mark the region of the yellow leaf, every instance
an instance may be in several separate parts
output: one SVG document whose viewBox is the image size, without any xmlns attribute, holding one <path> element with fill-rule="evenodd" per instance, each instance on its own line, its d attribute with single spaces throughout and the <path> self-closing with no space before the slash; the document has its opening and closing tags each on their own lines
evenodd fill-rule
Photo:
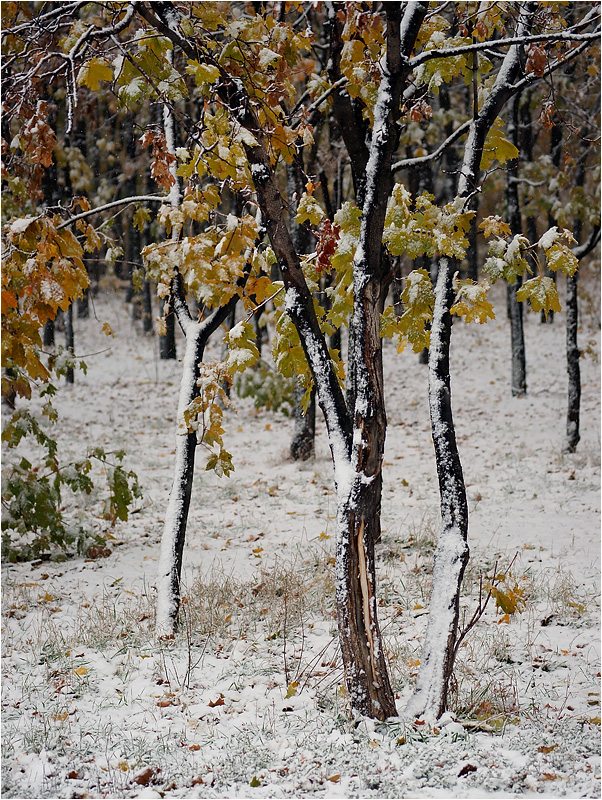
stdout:
<svg viewBox="0 0 602 800">
<path fill-rule="evenodd" d="M 298 686 L 298 682 L 292 681 L 288 686 L 287 692 L 285 698 L 289 699 L 295 695 L 297 691 Z"/>
<path fill-rule="evenodd" d="M 88 670 L 88 668 L 82 666 L 75 669 L 74 668 L 74 673 L 80 676 L 82 676 L 86 674 Z"/>
<path fill-rule="evenodd" d="M 339 781 L 341 776 L 340 774 L 337 774 L 327 777 L 327 781 L 328 780 L 332 782 L 335 783 Z"/>
<path fill-rule="evenodd" d="M 481 169 L 488 169 L 492 162 L 496 159 L 501 165 L 507 161 L 518 158 L 519 152 L 515 145 L 506 139 L 501 132 L 501 128 L 504 122 L 498 117 L 489 132 L 486 139 L 480 165 Z"/>
<path fill-rule="evenodd" d="M 114 334 L 111 327 L 108 322 L 104 322 L 102 326 L 102 330 L 105 335 L 113 337 L 115 335 Z"/>
<path fill-rule="evenodd" d="M 82 66 L 78 75 L 77 80 L 78 84 L 87 86 L 94 91 L 98 90 L 100 81 L 111 81 L 113 78 L 113 71 L 110 65 L 103 59 L 95 57 Z"/>
<path fill-rule="evenodd" d="M 478 228 L 482 230 L 485 237 L 489 237 L 493 235 L 501 236 L 506 235 L 511 235 L 511 231 L 510 226 L 497 215 L 493 215 L 485 218 L 479 225 Z"/>
</svg>

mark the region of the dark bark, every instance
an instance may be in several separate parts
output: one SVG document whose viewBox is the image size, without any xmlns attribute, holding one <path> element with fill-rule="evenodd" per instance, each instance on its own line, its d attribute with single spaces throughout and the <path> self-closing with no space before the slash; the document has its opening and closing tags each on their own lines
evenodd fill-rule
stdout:
<svg viewBox="0 0 602 800">
<path fill-rule="evenodd" d="M 511 338 L 511 387 L 512 395 L 518 397 L 524 396 L 527 392 L 526 371 L 526 359 L 523 320 L 523 304 L 517 300 L 517 292 L 522 284 L 522 276 L 517 276 L 515 283 L 507 285 L 508 306 L 510 322 Z M 518 190 L 519 158 L 507 163 L 506 194 L 507 218 L 513 235 L 522 234 L 522 222 Z M 519 143 L 519 131 L 518 127 L 519 115 L 520 93 L 511 98 L 509 113 L 508 134 L 510 139 L 517 147 Z"/>
<path fill-rule="evenodd" d="M 316 413 L 315 390 L 312 392 L 311 399 L 306 411 L 303 411 L 301 403 L 305 391 L 295 377 L 294 404 L 294 430 L 290 448 L 290 453 L 293 459 L 304 461 L 312 457 L 315 450 L 315 417 Z M 289 207 L 290 230 L 293 243 L 298 254 L 306 254 L 311 252 L 311 242 L 313 238 L 309 229 L 304 225 L 299 225 L 295 222 L 295 218 L 298 202 L 304 190 L 304 182 L 303 167 L 298 159 L 291 164 L 287 166 L 287 184 Z"/>
<path fill-rule="evenodd" d="M 177 359 L 175 332 L 175 318 L 173 306 L 173 300 L 171 296 L 165 301 L 164 308 L 164 316 L 166 329 L 166 333 L 159 337 L 160 347 L 160 358 L 163 360 Z"/>
<path fill-rule="evenodd" d="M 54 319 L 48 319 L 44 326 L 43 333 L 43 341 L 44 347 L 54 347 L 55 343 L 55 323 Z"/>
<path fill-rule="evenodd" d="M 556 115 L 550 133 L 550 153 L 553 166 L 558 170 L 560 169 L 561 156 L 562 150 L 562 139 L 563 129 L 558 115 Z M 543 309 L 540 313 L 540 321 L 542 324 L 554 322 L 554 310 L 547 312 Z M 557 277 L 555 272 L 549 270 L 546 264 L 544 268 L 544 275 L 549 278 L 556 281 Z M 550 211 L 548 214 L 548 230 L 556 225 L 556 220 Z"/>
<path fill-rule="evenodd" d="M 301 401 L 305 393 L 305 389 L 295 381 L 294 399 L 295 403 L 294 408 L 295 425 L 290 447 L 291 456 L 295 460 L 305 461 L 313 457 L 315 449 L 315 414 L 316 410 L 315 395 L 315 389 L 312 390 L 308 407 L 306 412 L 304 413 L 301 405 Z"/>
<path fill-rule="evenodd" d="M 71 357 L 74 355 L 74 348 L 73 303 L 71 303 L 65 315 L 65 339 L 66 349 Z M 74 371 L 73 367 L 69 366 L 66 371 L 66 381 L 69 385 L 74 383 Z"/>
<path fill-rule="evenodd" d="M 566 305 L 566 348 L 568 383 L 568 398 L 567 421 L 565 452 L 574 453 L 580 440 L 580 410 L 581 388 L 580 363 L 580 352 L 578 344 L 578 271 L 572 276 L 567 276 Z"/>
</svg>

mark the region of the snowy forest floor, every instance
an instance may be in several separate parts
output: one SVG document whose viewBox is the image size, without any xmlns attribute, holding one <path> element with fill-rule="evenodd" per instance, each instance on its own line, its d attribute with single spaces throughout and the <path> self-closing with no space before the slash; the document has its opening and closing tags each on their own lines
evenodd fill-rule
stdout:
<svg viewBox="0 0 602 800">
<path fill-rule="evenodd" d="M 181 631 L 173 642 L 156 642 L 153 619 L 159 545 L 171 476 L 180 363 L 158 360 L 156 340 L 144 338 L 120 296 L 105 289 L 94 299 L 96 318 L 76 321 L 76 353 L 87 356 L 88 372 L 57 396 L 59 451 L 65 461 L 83 456 L 88 446 L 127 450 L 126 467 L 136 469 L 145 494 L 128 521 L 110 527 L 95 496 L 71 503 L 70 514 L 108 536 L 109 557 L 11 564 L 3 567 L 2 679 L 3 797 L 469 797 L 540 796 L 597 797 L 600 793 L 600 656 L 599 617 L 600 383 L 597 288 L 591 288 L 582 330 L 582 440 L 575 455 L 562 454 L 567 404 L 563 314 L 550 326 L 529 312 L 526 321 L 529 396 L 517 400 L 509 394 L 509 333 L 502 290 L 497 290 L 497 319 L 486 326 L 455 324 L 452 347 L 453 396 L 457 434 L 469 494 L 471 559 L 462 593 L 467 619 L 478 603 L 480 576 L 508 572 L 500 588 L 520 606 L 508 617 L 492 602 L 459 651 L 449 713 L 437 728 L 397 719 L 384 724 L 350 718 L 337 642 L 333 579 L 335 494 L 324 423 L 318 415 L 315 459 L 299 465 L 287 456 L 293 421 L 282 414 L 255 410 L 251 399 L 233 397 L 235 409 L 226 412 L 226 448 L 234 455 L 235 473 L 224 479 L 197 467 L 188 529 Z M 427 618 L 433 552 L 438 530 L 438 492 L 427 407 L 426 370 L 414 354 L 384 343 L 389 422 L 384 469 L 382 543 L 377 546 L 379 612 L 400 713 L 411 693 Z M 104 321 L 112 325 L 114 340 L 101 333 Z M 220 356 L 220 335 L 209 351 Z"/>
</svg>

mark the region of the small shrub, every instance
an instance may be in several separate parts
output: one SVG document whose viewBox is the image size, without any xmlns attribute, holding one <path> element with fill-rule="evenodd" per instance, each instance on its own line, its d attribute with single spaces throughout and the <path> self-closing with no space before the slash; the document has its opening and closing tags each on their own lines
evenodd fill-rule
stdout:
<svg viewBox="0 0 602 800">
<path fill-rule="evenodd" d="M 27 436 L 32 439 L 45 450 L 45 455 L 35 464 L 23 455 L 12 460 L 4 472 L 2 484 L 2 557 L 9 561 L 28 560 L 46 555 L 53 550 L 63 554 L 74 548 L 79 553 L 85 553 L 89 546 L 102 547 L 105 539 L 99 535 L 89 535 L 82 523 L 66 517 L 63 502 L 65 489 L 75 495 L 90 495 L 95 486 L 91 476 L 92 465 L 95 460 L 103 466 L 107 482 L 103 516 L 114 524 L 117 519 L 127 520 L 130 505 L 141 493 L 137 477 L 133 471 L 126 471 L 121 465 L 126 452 L 106 453 L 103 448 L 97 447 L 90 451 L 84 459 L 66 464 L 60 464 L 57 452 L 57 442 L 46 433 L 38 420 L 26 408 L 16 411 L 2 433 L 2 439 L 13 452 Z"/>
</svg>

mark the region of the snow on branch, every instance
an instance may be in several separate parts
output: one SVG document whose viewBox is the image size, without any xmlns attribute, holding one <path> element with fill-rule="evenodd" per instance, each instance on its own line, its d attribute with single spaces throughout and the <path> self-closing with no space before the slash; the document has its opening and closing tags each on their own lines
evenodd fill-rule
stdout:
<svg viewBox="0 0 602 800">
<path fill-rule="evenodd" d="M 60 230 L 71 225 L 77 221 L 113 208 L 123 205 L 127 205 L 138 202 L 154 202 L 163 203 L 166 198 L 164 195 L 142 195 L 140 196 L 133 196 L 124 198 L 110 202 L 101 206 L 89 209 L 71 217 L 67 220 L 57 226 L 56 230 Z"/>
<path fill-rule="evenodd" d="M 449 146 L 464 134 L 470 128 L 471 120 L 467 120 L 446 139 L 434 152 L 427 155 L 413 158 L 404 159 L 392 165 L 391 171 L 394 173 L 401 169 L 416 166 L 420 164 L 424 164 L 437 159 L 445 150 Z"/>
<path fill-rule="evenodd" d="M 505 47 L 515 45 L 525 45 L 530 43 L 547 42 L 558 42 L 562 41 L 590 43 L 600 38 L 602 31 L 598 28 L 596 31 L 580 34 L 567 32 L 547 34 L 537 34 L 511 37 L 494 41 L 490 40 L 451 48 L 438 48 L 425 51 L 416 56 L 409 61 L 411 67 L 415 68 L 430 60 L 440 58 L 446 58 L 483 51 L 496 47 Z"/>
</svg>

